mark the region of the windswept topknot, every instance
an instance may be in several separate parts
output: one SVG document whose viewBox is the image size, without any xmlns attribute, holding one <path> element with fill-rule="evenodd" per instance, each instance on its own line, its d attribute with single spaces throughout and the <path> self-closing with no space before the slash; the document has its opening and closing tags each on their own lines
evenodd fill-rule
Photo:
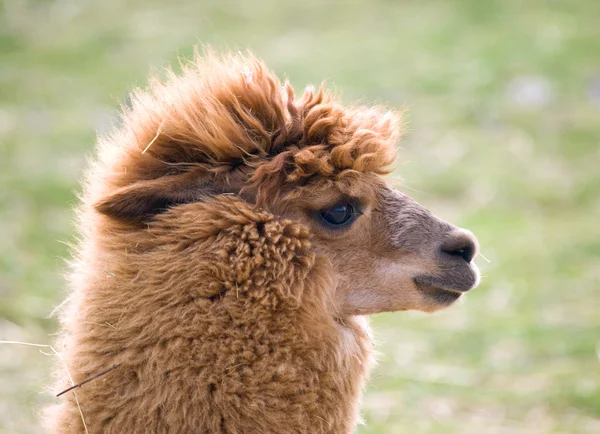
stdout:
<svg viewBox="0 0 600 434">
<path fill-rule="evenodd" d="M 103 172 L 113 174 L 107 180 L 111 189 L 125 186 L 137 181 L 153 179 L 199 166 L 208 172 L 230 176 L 235 172 L 244 176 L 243 182 L 268 195 L 268 183 L 274 183 L 278 189 L 286 182 L 297 182 L 314 175 L 332 177 L 346 170 L 384 174 L 395 159 L 394 145 L 399 135 L 399 118 L 395 113 L 375 107 L 342 107 L 325 88 L 308 87 L 298 100 L 290 83 L 283 84 L 261 61 L 250 55 L 232 55 L 221 57 L 208 53 L 184 66 L 181 75 L 170 72 L 164 82 L 154 79 L 146 90 L 135 90 L 132 99 L 132 107 L 124 112 L 124 128 L 104 142 L 100 158 Z"/>
</svg>

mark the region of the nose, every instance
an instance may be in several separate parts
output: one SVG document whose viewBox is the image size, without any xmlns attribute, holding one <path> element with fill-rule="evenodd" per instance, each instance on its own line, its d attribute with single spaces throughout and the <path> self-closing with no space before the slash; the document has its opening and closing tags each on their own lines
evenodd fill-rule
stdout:
<svg viewBox="0 0 600 434">
<path fill-rule="evenodd" d="M 478 242 L 474 235 L 469 231 L 462 229 L 458 229 L 449 233 L 441 245 L 440 249 L 443 255 L 447 255 L 458 258 L 461 258 L 468 263 L 470 263 L 476 255 L 478 251 Z"/>
</svg>

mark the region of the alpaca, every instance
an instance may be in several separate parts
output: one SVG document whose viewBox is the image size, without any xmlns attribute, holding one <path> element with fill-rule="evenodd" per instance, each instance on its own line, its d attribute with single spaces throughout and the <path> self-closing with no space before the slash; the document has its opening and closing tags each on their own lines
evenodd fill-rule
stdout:
<svg viewBox="0 0 600 434">
<path fill-rule="evenodd" d="M 366 314 L 413 309 L 431 312 L 450 305 L 478 283 L 478 272 L 472 261 L 478 249 L 475 236 L 444 221 L 387 184 L 384 178 L 395 158 L 394 146 L 399 137 L 399 115 L 376 107 L 344 107 L 324 89 L 307 88 L 300 99 L 253 55 L 218 56 L 209 52 L 189 63 L 178 76 L 171 72 L 165 82 L 153 80 L 147 90 L 137 90 L 118 130 L 99 142 L 97 156 L 88 171 L 79 211 L 80 243 L 74 255 L 70 284 L 71 292 L 61 318 L 64 330 L 59 346 L 64 362 L 76 383 L 110 370 L 63 396 L 48 412 L 49 431 L 60 433 L 351 433 L 359 420 L 359 401 L 374 356 Z M 57 391 L 69 387 L 62 374 Z"/>
</svg>

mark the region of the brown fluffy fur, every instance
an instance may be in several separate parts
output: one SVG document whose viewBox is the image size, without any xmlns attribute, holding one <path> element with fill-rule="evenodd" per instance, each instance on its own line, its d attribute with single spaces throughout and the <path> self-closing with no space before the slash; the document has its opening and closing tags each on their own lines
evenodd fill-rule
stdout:
<svg viewBox="0 0 600 434">
<path fill-rule="evenodd" d="M 118 363 L 118 368 L 76 390 L 88 431 L 94 433 L 350 433 L 357 423 L 359 397 L 373 358 L 368 327 L 361 314 L 413 308 L 433 310 L 453 302 L 433 294 L 433 284 L 419 289 L 405 270 L 433 270 L 436 260 L 424 253 L 408 253 L 396 246 L 414 239 L 385 235 L 409 218 L 430 226 L 419 238 L 435 241 L 454 228 L 432 217 L 408 199 L 391 192 L 380 177 L 394 160 L 394 144 L 398 136 L 397 115 L 374 108 L 343 108 L 326 91 L 308 89 L 298 101 L 290 85 L 284 85 L 254 57 L 232 56 L 219 59 L 209 53 L 163 83 L 155 80 L 147 91 L 135 91 L 132 108 L 125 111 L 123 128 L 99 144 L 98 158 L 90 169 L 80 211 L 81 242 L 74 263 L 68 307 L 62 317 L 65 332 L 60 350 L 76 383 Z M 364 209 L 352 229 L 332 232 L 315 222 L 313 213 L 345 198 L 356 198 Z M 73 393 L 68 394 L 51 410 L 48 419 L 52 432 L 81 433 L 85 429 Z M 386 218 L 381 206 L 401 207 L 405 211 Z M 463 283 L 462 274 L 451 278 Z M 403 272 L 393 268 L 401 262 Z"/>
</svg>

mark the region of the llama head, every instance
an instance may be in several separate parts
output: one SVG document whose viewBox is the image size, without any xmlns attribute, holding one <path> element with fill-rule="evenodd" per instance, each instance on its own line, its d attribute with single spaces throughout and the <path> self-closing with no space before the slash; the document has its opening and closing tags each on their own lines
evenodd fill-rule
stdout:
<svg viewBox="0 0 600 434">
<path fill-rule="evenodd" d="M 157 214 L 179 205 L 221 195 L 234 195 L 279 217 L 301 221 L 309 229 L 312 248 L 320 260 L 328 262 L 336 283 L 332 294 L 341 315 L 367 314 L 410 309 L 433 311 L 450 305 L 478 283 L 478 271 L 472 261 L 477 251 L 477 241 L 472 234 L 438 218 L 407 196 L 390 187 L 384 178 L 395 158 L 394 146 L 399 136 L 399 116 L 376 107 L 345 107 L 339 104 L 325 90 L 309 88 L 297 100 L 290 85 L 283 85 L 261 62 L 250 56 L 233 56 L 219 59 L 209 54 L 186 67 L 180 76 L 171 75 L 165 83 L 153 82 L 148 91 L 138 91 L 133 97 L 133 107 L 125 113 L 125 127 L 101 147 L 100 165 L 106 181 L 95 193 L 95 210 L 118 224 L 141 228 Z"/>
</svg>

